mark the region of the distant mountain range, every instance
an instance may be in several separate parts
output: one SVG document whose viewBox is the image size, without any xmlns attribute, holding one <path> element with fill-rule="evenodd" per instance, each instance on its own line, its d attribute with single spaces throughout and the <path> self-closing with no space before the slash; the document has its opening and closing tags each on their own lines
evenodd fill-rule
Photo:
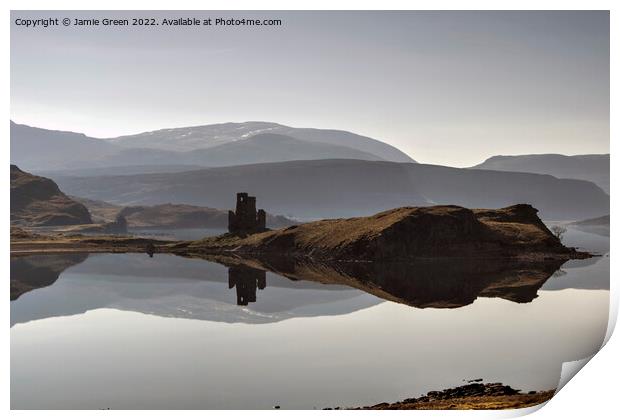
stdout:
<svg viewBox="0 0 620 420">
<path fill-rule="evenodd" d="M 56 177 L 57 181 L 63 190 L 72 195 L 126 205 L 182 203 L 220 208 L 234 208 L 236 192 L 247 191 L 258 197 L 258 205 L 269 212 L 307 219 L 369 215 L 383 210 L 410 205 L 452 204 L 472 208 L 501 208 L 517 203 L 528 203 L 539 209 L 541 218 L 552 220 L 575 220 L 596 217 L 609 213 L 609 196 L 596 185 L 587 181 L 556 178 L 548 175 L 455 168 L 409 163 L 329 159 L 257 164 L 206 169 L 186 172 L 120 176 Z"/>
<path fill-rule="evenodd" d="M 27 170 L 45 171 L 86 169 L 91 171 L 98 168 L 109 168 L 108 173 L 116 174 L 116 167 L 157 167 L 159 172 L 171 172 L 187 169 L 187 166 L 216 167 L 255 163 L 334 158 L 412 162 L 411 158 L 392 146 L 374 139 L 344 131 L 294 128 L 272 123 L 259 122 L 231 123 L 171 129 L 107 139 L 92 138 L 79 133 L 41 129 L 11 122 L 11 162 Z"/>
<path fill-rule="evenodd" d="M 41 129 L 11 122 L 11 160 L 25 169 L 54 179 L 67 194 L 124 205 L 186 204 L 227 209 L 233 207 L 235 192 L 246 191 L 258 196 L 261 207 L 276 214 L 284 214 L 303 219 L 367 215 L 391 208 L 409 205 L 455 204 L 467 207 L 499 208 L 518 203 L 528 203 L 539 209 L 546 220 L 572 220 L 598 217 L 609 213 L 609 155 L 588 155 L 574 156 L 550 155 L 495 156 L 472 168 L 456 168 L 418 164 L 403 152 L 381 141 L 344 131 L 289 127 L 269 122 L 230 123 L 168 129 L 108 139 L 96 139 L 77 133 Z"/>
<path fill-rule="evenodd" d="M 546 174 L 561 178 L 579 179 L 586 180 L 593 182 L 602 188 L 605 192 L 609 193 L 610 189 L 610 154 L 600 154 L 568 156 L 557 154 L 537 154 L 535 155 L 499 156 L 493 156 L 482 163 L 473 167 L 475 169 L 485 169 L 501 171 L 536 173 L 541 174 Z"/>
</svg>

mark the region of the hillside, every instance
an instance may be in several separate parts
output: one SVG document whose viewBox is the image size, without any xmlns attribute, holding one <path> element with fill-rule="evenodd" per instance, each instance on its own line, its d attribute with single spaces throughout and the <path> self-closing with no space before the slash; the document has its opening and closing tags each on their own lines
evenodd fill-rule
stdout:
<svg viewBox="0 0 620 420">
<path fill-rule="evenodd" d="M 175 204 L 169 203 L 151 206 L 132 206 L 124 207 L 101 201 L 75 197 L 71 198 L 80 202 L 88 208 L 94 220 L 100 223 L 108 223 L 114 221 L 119 214 L 125 217 L 129 228 L 159 228 L 163 229 L 176 228 L 226 228 L 228 224 L 228 210 L 182 204 Z M 267 213 L 267 228 L 279 228 L 289 226 L 298 222 L 282 216 Z"/>
<path fill-rule="evenodd" d="M 228 225 L 228 210 L 224 210 L 212 208 L 180 204 L 171 204 L 166 204 L 151 206 L 140 206 L 126 207 L 121 210 L 119 214 L 125 217 L 128 223 L 129 227 L 136 228 L 226 228 Z M 281 216 L 276 216 L 269 214 L 267 216 L 267 226 L 271 228 L 279 228 L 289 226 L 296 222 Z"/>
<path fill-rule="evenodd" d="M 482 163 L 473 167 L 475 169 L 484 169 L 501 171 L 522 172 L 553 175 L 558 178 L 580 179 L 590 181 L 596 184 L 600 187 L 608 194 L 610 190 L 610 154 L 591 155 L 582 155 L 568 156 L 557 154 L 541 154 L 537 155 L 493 156 Z"/>
<path fill-rule="evenodd" d="M 53 179 L 60 176 L 94 176 L 117 175 L 130 175 L 154 173 L 167 173 L 184 172 L 194 170 L 204 169 L 204 166 L 196 165 L 183 165 L 165 164 L 163 165 L 117 165 L 101 167 L 67 169 L 39 170 L 37 173 L 42 176 L 48 177 Z"/>
<path fill-rule="evenodd" d="M 27 170 L 40 172 L 45 169 L 55 169 L 73 167 L 71 162 L 86 159 L 91 161 L 102 158 L 114 152 L 118 148 L 102 140 L 86 136 L 84 134 L 65 131 L 48 130 L 15 123 L 10 121 L 10 144 L 11 162 Z"/>
<path fill-rule="evenodd" d="M 300 140 L 290 136 L 272 133 L 261 133 L 248 138 L 212 147 L 208 149 L 200 149 L 190 152 L 185 152 L 189 157 L 183 159 L 184 162 L 199 164 L 206 167 L 215 167 L 258 163 L 318 159 L 343 158 L 366 160 L 385 160 L 379 156 L 350 147 L 317 142 Z"/>
<path fill-rule="evenodd" d="M 318 261 L 407 261 L 416 258 L 536 258 L 552 258 L 565 259 L 581 257 L 573 249 L 567 248 L 552 234 L 537 216 L 537 210 L 528 205 L 521 204 L 497 210 L 471 209 L 455 206 L 411 207 L 398 208 L 367 217 L 323 220 L 243 237 L 223 235 L 172 247 L 186 254 L 219 254 L 234 250 L 235 255 L 248 255 L 308 257 Z"/>
<path fill-rule="evenodd" d="M 500 208 L 519 202 L 531 204 L 539 210 L 542 218 L 549 220 L 578 220 L 609 213 L 609 196 L 595 185 L 587 181 L 558 179 L 548 175 L 451 168 L 442 166 L 358 160 L 315 160 L 271 163 L 207 169 L 177 173 L 95 177 L 60 177 L 54 178 L 63 189 L 73 195 L 106 201 L 121 205 L 151 205 L 173 202 L 227 209 L 234 208 L 236 191 L 248 191 L 259 198 L 262 207 L 271 213 L 288 215 L 300 219 L 361 216 L 397 207 L 417 205 L 450 204 L 473 208 Z"/>
<path fill-rule="evenodd" d="M 93 223 L 91 217 L 86 207 L 66 196 L 53 181 L 47 178 L 36 176 L 20 170 L 17 166 L 11 165 L 10 171 L 11 187 L 11 224 L 33 226 L 43 226 L 85 224 Z"/>
<path fill-rule="evenodd" d="M 114 138 L 106 139 L 109 143 L 127 148 L 154 148 L 179 152 L 210 148 L 243 140 L 258 134 L 276 134 L 283 135 L 307 142 L 318 143 L 356 149 L 371 155 L 377 156 L 382 160 L 401 162 L 414 162 L 409 156 L 392 146 L 375 139 L 342 130 L 321 129 L 313 128 L 295 128 L 271 122 L 249 121 L 240 123 L 225 123 L 199 126 L 165 129 Z"/>
<path fill-rule="evenodd" d="M 374 160 L 389 160 L 413 162 L 408 156 L 388 144 L 366 137 L 343 131 L 311 129 L 297 129 L 272 123 L 235 123 L 162 130 L 110 139 L 97 139 L 77 133 L 44 129 L 18 124 L 11 121 L 11 161 L 24 168 L 41 172 L 80 175 L 130 174 L 160 172 L 174 172 L 200 167 L 214 167 L 266 162 L 335 158 Z"/>
</svg>

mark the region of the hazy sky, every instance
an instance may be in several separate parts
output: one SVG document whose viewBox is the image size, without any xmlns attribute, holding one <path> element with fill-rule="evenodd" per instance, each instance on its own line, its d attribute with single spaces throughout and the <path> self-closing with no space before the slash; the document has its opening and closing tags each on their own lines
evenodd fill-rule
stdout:
<svg viewBox="0 0 620 420">
<path fill-rule="evenodd" d="M 338 128 L 369 136 L 396 146 L 420 162 L 462 166 L 474 165 L 494 154 L 558 153 L 609 153 L 609 13 L 603 12 L 469 12 L 64 12 L 12 12 L 11 47 L 11 118 L 20 123 L 47 128 L 77 131 L 101 138 L 171 127 L 251 120 L 271 121 L 298 127 Z M 28 28 L 15 26 L 15 19 L 51 17 L 65 18 L 198 17 L 238 17 L 282 19 L 282 27 L 68 27 Z"/>
</svg>

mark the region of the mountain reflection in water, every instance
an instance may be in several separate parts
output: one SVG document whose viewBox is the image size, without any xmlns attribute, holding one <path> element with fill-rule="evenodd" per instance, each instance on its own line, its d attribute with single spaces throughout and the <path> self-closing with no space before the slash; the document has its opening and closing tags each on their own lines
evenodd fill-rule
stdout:
<svg viewBox="0 0 620 420">
<path fill-rule="evenodd" d="M 11 408 L 241 409 L 248 408 L 312 408 L 365 405 L 397 400 L 463 384 L 463 378 L 482 378 L 490 382 L 502 382 L 525 391 L 557 387 L 563 362 L 585 358 L 599 349 L 607 330 L 609 309 L 609 256 L 569 261 L 556 270 L 560 262 L 520 263 L 513 261 L 428 261 L 409 264 L 321 263 L 296 260 L 267 261 L 230 258 L 213 261 L 162 254 L 150 258 L 145 254 L 58 254 L 11 258 Z M 565 241 L 607 254 L 609 237 L 598 237 L 569 229 Z"/>
<path fill-rule="evenodd" d="M 11 301 L 40 288 L 52 289 L 36 308 L 37 318 L 46 317 L 41 311 L 49 310 L 49 316 L 76 313 L 101 307 L 116 307 L 147 313 L 158 313 L 164 299 L 177 298 L 174 304 L 180 313 L 163 316 L 202 317 L 197 313 L 205 310 L 204 305 L 214 307 L 215 302 L 231 302 L 230 292 L 226 292 L 225 284 L 235 292 L 234 299 L 239 306 L 249 306 L 260 313 L 289 313 L 297 308 L 322 302 L 347 300 L 356 296 L 361 298 L 352 308 L 332 306 L 331 311 L 345 312 L 374 305 L 386 300 L 421 308 L 456 308 L 471 304 L 479 297 L 500 298 L 519 303 L 532 302 L 541 286 L 562 266 L 562 261 L 523 262 L 511 260 L 433 260 L 410 263 L 319 263 L 314 261 L 285 259 L 277 260 L 242 259 L 231 257 L 213 257 L 207 260 L 158 254 L 152 259 L 140 254 L 58 254 L 15 257 L 11 258 Z M 55 282 L 66 271 L 72 287 L 65 286 L 58 305 L 54 307 Z M 15 306 L 15 311 L 27 316 L 28 307 Z M 284 295 L 281 290 L 291 290 Z M 315 315 L 322 315 L 320 308 Z"/>
</svg>

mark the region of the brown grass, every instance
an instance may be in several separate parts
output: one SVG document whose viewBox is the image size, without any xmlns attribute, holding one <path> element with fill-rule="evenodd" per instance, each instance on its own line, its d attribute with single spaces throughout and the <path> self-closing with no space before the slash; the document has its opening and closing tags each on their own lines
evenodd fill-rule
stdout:
<svg viewBox="0 0 620 420">
<path fill-rule="evenodd" d="M 516 409 L 538 405 L 547 401 L 553 397 L 555 390 L 544 391 L 533 394 L 524 394 L 501 396 L 490 396 L 468 397 L 456 398 L 423 402 L 406 403 L 402 402 L 394 403 L 384 403 L 369 407 L 364 407 L 364 409 L 382 410 L 493 410 Z"/>
</svg>

